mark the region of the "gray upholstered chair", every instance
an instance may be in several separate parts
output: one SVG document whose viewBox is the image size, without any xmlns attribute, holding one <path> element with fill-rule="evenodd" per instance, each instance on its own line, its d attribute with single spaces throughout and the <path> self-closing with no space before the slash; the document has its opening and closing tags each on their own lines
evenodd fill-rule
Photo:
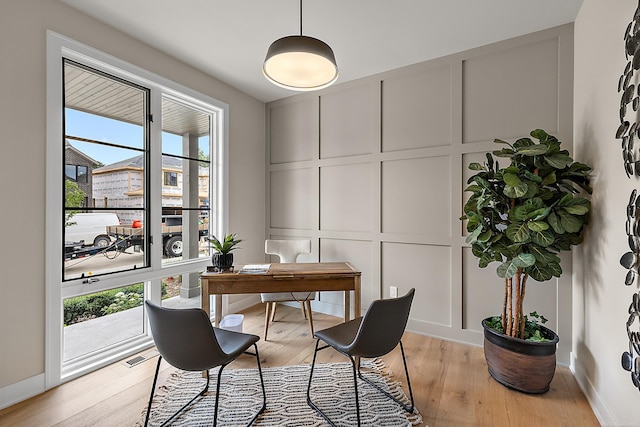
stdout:
<svg viewBox="0 0 640 427">
<path fill-rule="evenodd" d="M 414 402 L 405 355 L 401 339 L 406 327 L 415 289 L 411 289 L 406 295 L 399 298 L 376 300 L 370 306 L 364 316 L 315 333 L 314 336 L 317 340 L 311 368 L 307 392 L 307 403 L 325 419 L 330 425 L 335 426 L 329 418 L 311 399 L 310 393 L 317 352 L 327 348 L 332 348 L 349 358 L 352 364 L 355 394 L 357 422 L 360 427 L 360 408 L 358 394 L 358 378 L 371 385 L 402 406 L 405 411 L 412 413 L 414 409 Z M 399 344 L 400 345 L 410 399 L 410 406 L 406 404 L 362 375 L 360 369 L 360 358 L 375 358 L 388 354 Z M 320 347 L 320 341 L 324 341 L 326 345 Z"/>
<path fill-rule="evenodd" d="M 203 310 L 195 308 L 183 309 L 174 309 L 161 307 L 147 300 L 146 304 L 151 330 L 159 354 L 144 425 L 148 425 L 151 407 L 161 362 L 163 358 L 174 367 L 188 371 L 206 371 L 206 384 L 202 390 L 161 425 L 166 425 L 198 398 L 208 391 L 210 379 L 208 370 L 220 366 L 217 377 L 216 393 L 213 426 L 216 427 L 218 408 L 221 374 L 225 367 L 243 353 L 255 355 L 263 394 L 263 405 L 247 425 L 251 425 L 266 408 L 266 396 L 257 344 L 259 336 L 225 330 L 213 327 L 208 316 Z M 255 350 L 255 354 L 247 351 L 252 345 Z"/>
<path fill-rule="evenodd" d="M 278 302 L 299 302 L 301 306 L 301 310 L 305 318 L 308 319 L 311 335 L 312 337 L 314 333 L 311 305 L 311 301 L 316 298 L 316 292 L 286 292 L 282 293 L 261 293 L 261 301 L 266 304 L 265 311 L 265 319 L 264 340 L 266 341 L 269 327 L 269 323 L 275 321 L 276 308 Z M 265 254 L 277 255 L 282 263 L 295 263 L 299 254 L 307 254 L 311 252 L 311 240 L 265 240 Z"/>
</svg>

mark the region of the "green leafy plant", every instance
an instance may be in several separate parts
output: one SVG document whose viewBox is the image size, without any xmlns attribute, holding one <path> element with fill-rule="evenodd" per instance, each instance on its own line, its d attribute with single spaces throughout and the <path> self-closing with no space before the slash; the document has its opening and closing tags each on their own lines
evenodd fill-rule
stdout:
<svg viewBox="0 0 640 427">
<path fill-rule="evenodd" d="M 238 238 L 237 234 L 228 234 L 221 241 L 212 235 L 209 239 L 211 248 L 217 253 L 225 254 L 229 253 L 235 249 L 240 249 L 237 246 L 242 240 Z"/>
<path fill-rule="evenodd" d="M 142 283 L 86 295 L 68 298 L 64 300 L 63 307 L 64 325 L 67 326 L 76 323 L 78 323 L 137 306 L 143 303 L 144 288 Z M 167 296 L 166 284 L 161 284 L 161 294 L 163 299 Z M 130 304 L 118 311 L 117 306 L 122 307 L 128 304 Z M 124 297 L 119 295 L 129 296 L 126 303 Z"/>
<path fill-rule="evenodd" d="M 84 199 L 86 195 L 80 188 L 78 184 L 66 178 L 65 183 L 65 207 L 78 207 L 82 206 Z M 76 224 L 71 218 L 77 213 L 81 211 L 77 210 L 65 210 L 65 227 L 67 227 Z"/>
<path fill-rule="evenodd" d="M 122 311 L 142 305 L 143 301 L 143 297 L 141 294 L 134 292 L 130 292 L 126 293 L 121 291 L 115 294 L 113 302 L 108 306 L 101 308 L 101 312 L 105 315 L 111 314 Z"/>
<path fill-rule="evenodd" d="M 520 138 L 512 144 L 496 138 L 495 142 L 507 146 L 486 155 L 487 160 L 484 164 L 472 163 L 467 167 L 478 172 L 467 181 L 469 185 L 464 191 L 472 193 L 464 207 L 464 213 L 460 220 L 467 220 L 466 227 L 468 232 L 467 243 L 472 243 L 472 253 L 478 258 L 480 267 L 484 268 L 493 262 L 498 262 L 497 275 L 504 280 L 504 295 L 500 326 L 501 331 L 510 336 L 524 339 L 526 335 L 534 336 L 538 322 L 528 320 L 523 313 L 523 304 L 528 276 L 542 283 L 562 274 L 559 253 L 581 243 L 583 231 L 589 220 L 590 202 L 583 194 L 591 194 L 590 175 L 591 167 L 583 163 L 573 161 L 558 139 L 537 128 L 529 134 L 539 142 L 527 138 Z M 511 163 L 504 169 L 492 156 L 507 158 Z M 527 335 L 528 328 L 534 332 Z"/>
<path fill-rule="evenodd" d="M 542 342 L 551 341 L 550 337 L 543 336 L 543 332 L 539 326 L 545 324 L 548 320 L 543 316 L 534 311 L 527 316 L 524 316 L 524 325 L 525 323 L 524 335 L 520 338 L 535 342 Z M 502 320 L 501 316 L 493 316 L 488 319 L 487 324 L 490 328 L 502 333 L 506 333 L 502 325 Z"/>
</svg>

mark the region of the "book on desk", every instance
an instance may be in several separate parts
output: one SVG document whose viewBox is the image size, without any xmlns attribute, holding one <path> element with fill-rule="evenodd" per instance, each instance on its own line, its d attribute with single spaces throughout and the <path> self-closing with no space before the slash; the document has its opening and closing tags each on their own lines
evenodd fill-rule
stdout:
<svg viewBox="0 0 640 427">
<path fill-rule="evenodd" d="M 268 272 L 270 265 L 271 264 L 247 264 L 249 265 L 245 265 L 237 272 L 240 274 L 264 274 Z"/>
</svg>

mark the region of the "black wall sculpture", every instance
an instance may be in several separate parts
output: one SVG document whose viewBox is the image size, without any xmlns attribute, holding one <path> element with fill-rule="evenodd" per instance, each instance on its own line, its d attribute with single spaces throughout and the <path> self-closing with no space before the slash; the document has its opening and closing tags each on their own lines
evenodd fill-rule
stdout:
<svg viewBox="0 0 640 427">
<path fill-rule="evenodd" d="M 640 69 L 640 0 L 633 19 L 628 25 L 624 34 L 625 56 L 627 63 L 618 82 L 618 91 L 621 95 L 620 110 L 619 109 L 620 124 L 616 132 L 616 139 L 622 139 L 622 154 L 625 173 L 629 179 L 633 176 L 640 177 L 640 157 L 634 147 L 634 139 L 640 139 L 640 126 L 637 121 L 640 104 L 640 85 L 634 77 L 634 72 Z M 625 279 L 625 285 L 630 286 L 637 282 L 640 256 L 640 197 L 637 197 L 637 190 L 633 188 L 626 209 L 627 218 L 625 227 L 630 251 L 623 254 L 619 263 L 628 270 Z M 640 292 L 633 294 L 632 301 L 628 309 L 629 315 L 626 325 L 626 329 L 629 342 L 629 350 L 623 352 L 621 360 L 623 369 L 630 372 L 633 385 L 640 390 Z M 627 117 L 628 110 L 632 110 L 633 124 Z"/>
</svg>

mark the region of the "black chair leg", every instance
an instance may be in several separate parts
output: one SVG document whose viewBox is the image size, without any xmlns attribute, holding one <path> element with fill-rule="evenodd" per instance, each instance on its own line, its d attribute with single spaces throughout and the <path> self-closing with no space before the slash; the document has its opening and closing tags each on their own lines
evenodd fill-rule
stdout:
<svg viewBox="0 0 640 427">
<path fill-rule="evenodd" d="M 388 397 L 400 405 L 403 409 L 409 413 L 412 413 L 414 409 L 414 403 L 412 390 L 410 381 L 409 376 L 407 364 L 403 347 L 401 340 L 400 345 L 407 383 L 408 388 L 410 397 L 410 405 L 407 405 L 397 398 L 379 386 L 363 376 L 360 370 L 360 364 L 357 369 L 359 378 L 370 385 L 374 387 Z"/>
<path fill-rule="evenodd" d="M 147 410 L 145 419 L 145 423 L 144 426 L 147 427 L 150 415 L 150 412 L 153 398 L 155 390 L 158 374 L 162 359 L 162 356 L 159 356 L 157 364 L 153 381 L 150 396 Z"/>
<path fill-rule="evenodd" d="M 247 427 L 251 426 L 257 419 L 266 409 L 266 394 L 259 356 L 257 344 L 254 343 L 255 354 L 247 351 L 246 354 L 255 355 L 256 357 L 263 396 L 263 402 L 261 407 L 251 420 L 247 425 Z M 213 426 L 216 427 L 217 425 L 217 419 L 219 400 L 219 393 L 221 380 L 222 370 L 228 365 L 222 365 L 218 372 L 215 403 L 214 412 L 214 421 Z"/>
<path fill-rule="evenodd" d="M 258 351 L 257 343 L 254 343 L 255 353 L 256 358 L 257 362 L 263 397 L 263 403 L 261 409 L 257 412 L 247 426 L 251 426 L 257 419 L 266 409 L 266 394 L 261 366 L 260 359 Z"/>
<path fill-rule="evenodd" d="M 210 380 L 209 373 L 207 370 L 207 379 L 205 387 L 188 402 L 183 406 L 168 419 L 161 424 L 161 426 L 165 426 L 169 423 L 178 415 L 199 397 L 203 395 L 208 389 Z M 157 364 L 153 382 L 146 416 L 145 421 L 145 427 L 149 425 L 148 424 L 153 397 L 155 389 L 160 366 L 162 360 L 162 356 L 159 356 L 158 362 Z"/>
<path fill-rule="evenodd" d="M 358 392 L 358 387 L 357 383 L 358 375 L 356 375 L 360 373 L 359 367 L 360 363 L 360 358 L 358 358 L 358 366 L 356 370 L 356 364 L 353 357 L 349 356 L 350 362 L 351 360 L 352 365 L 354 384 L 356 407 L 357 423 L 358 427 L 361 425 L 360 410 Z"/>
<path fill-rule="evenodd" d="M 329 425 L 333 427 L 337 427 L 335 425 L 321 409 L 316 405 L 312 401 L 310 395 L 310 390 L 312 382 L 313 373 L 316 361 L 318 351 L 328 347 L 319 348 L 320 340 L 316 340 L 316 344 L 313 358 L 310 373 L 307 391 L 307 402 L 309 406 L 322 416 Z"/>
<path fill-rule="evenodd" d="M 328 344 L 319 348 L 320 340 L 317 340 L 311 367 L 307 391 L 307 402 L 309 406 L 322 416 L 329 425 L 333 427 L 336 427 L 335 423 L 314 403 L 312 401 L 310 395 L 310 391 L 315 364 L 318 351 L 328 348 Z M 352 367 L 354 383 L 356 404 L 357 425 L 360 427 L 361 423 L 359 402 L 357 381 L 359 369 L 357 371 L 355 361 L 350 355 L 340 352 L 342 354 L 348 357 L 352 363 Z"/>
<path fill-rule="evenodd" d="M 217 378 L 216 391 L 215 403 L 214 410 L 214 421 L 213 426 L 216 427 L 217 425 L 218 404 L 219 402 L 219 394 L 221 379 L 222 372 L 224 368 L 227 365 L 221 365 L 219 369 Z"/>
</svg>

